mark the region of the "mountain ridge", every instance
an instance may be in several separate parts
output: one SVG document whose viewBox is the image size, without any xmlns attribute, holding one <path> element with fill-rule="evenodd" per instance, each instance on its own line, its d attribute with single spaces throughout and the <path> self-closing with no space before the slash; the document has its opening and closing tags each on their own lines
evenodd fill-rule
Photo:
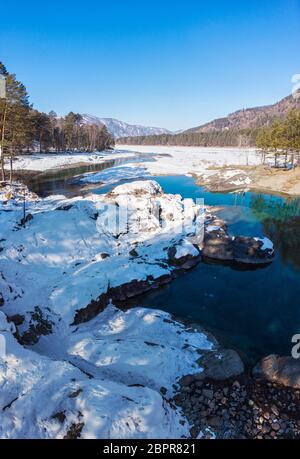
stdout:
<svg viewBox="0 0 300 459">
<path fill-rule="evenodd" d="M 105 125 L 107 129 L 113 136 L 116 139 L 123 137 L 132 137 L 150 135 L 173 134 L 170 130 L 163 128 L 147 126 L 142 125 L 138 124 L 131 124 L 114 118 L 110 118 L 104 117 L 103 118 L 92 115 L 86 114 L 82 114 L 82 120 L 83 124 L 90 124 Z"/>
<path fill-rule="evenodd" d="M 212 121 L 193 128 L 182 131 L 178 133 L 158 135 L 127 137 L 117 139 L 116 143 L 140 145 L 196 146 L 221 147 L 254 147 L 260 129 L 271 125 L 275 119 L 284 119 L 290 110 L 295 109 L 300 109 L 300 91 L 297 91 L 296 95 L 290 95 L 273 104 L 238 110 L 230 114 L 226 117 L 216 119 Z"/>
<path fill-rule="evenodd" d="M 253 129 L 270 125 L 275 118 L 281 118 L 285 117 L 288 111 L 292 109 L 300 109 L 300 92 L 296 92 L 296 97 L 292 95 L 287 96 L 274 104 L 252 107 L 237 110 L 224 117 L 218 118 L 198 126 L 182 131 L 185 133 L 191 133 L 221 131 L 232 129 L 236 130 L 247 129 Z"/>
</svg>

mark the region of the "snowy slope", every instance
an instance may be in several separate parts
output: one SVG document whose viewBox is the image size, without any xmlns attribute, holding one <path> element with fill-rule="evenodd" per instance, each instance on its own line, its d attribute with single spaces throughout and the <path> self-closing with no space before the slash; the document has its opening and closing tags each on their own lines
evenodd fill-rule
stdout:
<svg viewBox="0 0 300 459">
<path fill-rule="evenodd" d="M 20 313 L 22 308 L 26 310 L 31 305 L 30 311 L 34 312 L 34 306 L 39 306 L 63 317 L 66 322 L 71 323 L 76 313 L 111 288 L 133 281 L 145 281 L 149 278 L 158 279 L 162 276 L 170 275 L 172 268 L 167 260 L 169 248 L 181 246 L 184 240 L 192 257 L 196 249 L 185 234 L 197 232 L 203 219 L 199 207 L 191 200 L 182 200 L 180 195 L 165 195 L 160 186 L 154 181 L 139 181 L 117 187 L 108 195 L 91 195 L 84 198 L 78 197 L 69 200 L 61 196 L 54 196 L 46 199 L 29 202 L 27 212 L 33 216 L 24 229 L 16 224 L 22 219 L 22 197 L 13 212 L 6 212 L 9 208 L 11 201 L 0 207 L 1 246 L 0 257 L 1 269 L 10 288 L 3 286 L 1 290 L 10 314 Z M 137 251 L 137 256 L 129 255 L 133 247 Z M 15 284 L 17 293 L 12 295 L 10 291 Z"/>
<path fill-rule="evenodd" d="M 188 199 L 185 207 L 180 195 L 166 195 L 155 181 L 142 181 L 119 186 L 107 195 L 68 199 L 57 195 L 42 200 L 27 194 L 27 215 L 32 215 L 24 227 L 19 224 L 22 217 L 22 188 L 15 185 L 12 192 L 8 186 L 0 195 L 0 225 L 1 229 L 0 256 L 0 335 L 5 338 L 6 346 L 5 353 L 0 355 L 0 438 L 177 438 L 189 436 L 189 425 L 170 399 L 174 392 L 174 384 L 184 375 L 203 371 L 198 362 L 202 350 L 211 351 L 215 346 L 204 333 L 184 327 L 165 312 L 138 308 L 121 311 L 107 301 L 102 311 L 91 320 L 72 324 L 77 310 L 86 306 L 110 288 L 132 281 L 143 281 L 150 277 L 152 282 L 161 275 L 169 275 L 173 268 L 167 262 L 168 247 L 176 249 L 176 258 L 189 255 L 197 256 L 198 252 L 190 242 L 184 229 L 196 232 L 199 207 Z M 128 220 L 125 227 L 121 221 L 116 225 L 111 215 L 128 207 Z M 158 205 L 161 210 L 157 219 L 155 211 Z M 185 223 L 184 227 L 178 226 L 178 221 Z"/>
<path fill-rule="evenodd" d="M 211 349 L 212 345 L 202 333 L 187 333 L 181 325 L 171 321 L 169 314 L 137 308 L 124 313 L 110 305 L 96 320 L 77 328 L 66 329 L 66 333 L 47 337 L 33 350 L 26 349 L 18 343 L 12 333 L 12 326 L 0 310 L 0 332 L 6 341 L 6 356 L 0 359 L 0 407 L 1 413 L 0 438 L 102 438 L 106 439 L 121 438 L 178 438 L 188 436 L 189 428 L 187 421 L 183 419 L 179 411 L 174 409 L 166 397 L 161 394 L 160 389 L 165 383 L 171 396 L 170 383 L 190 371 L 202 371 L 197 362 L 200 349 Z M 152 341 L 159 349 L 153 356 L 145 349 L 147 340 Z M 110 365 L 114 371 L 108 372 Z"/>
</svg>

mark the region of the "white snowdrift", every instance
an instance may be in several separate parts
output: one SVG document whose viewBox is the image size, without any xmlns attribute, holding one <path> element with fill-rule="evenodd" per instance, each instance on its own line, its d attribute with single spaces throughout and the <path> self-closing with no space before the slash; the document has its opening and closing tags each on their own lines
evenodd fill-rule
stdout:
<svg viewBox="0 0 300 459">
<path fill-rule="evenodd" d="M 0 360 L 0 407 L 1 411 L 0 438 L 62 438 L 72 434 L 82 438 L 178 438 L 188 436 L 188 425 L 179 412 L 173 408 L 159 390 L 164 385 L 172 394 L 172 384 L 185 373 L 200 370 L 196 362 L 199 357 L 198 349 L 211 349 L 212 345 L 202 333 L 187 333 L 181 325 L 171 320 L 169 314 L 137 308 L 124 313 L 110 305 L 98 318 L 74 331 L 73 326 L 67 335 L 58 338 L 54 335 L 41 339 L 41 343 L 36 346 L 40 353 L 30 351 L 19 345 L 11 333 L 10 328 L 1 315 L 1 334 L 6 338 L 6 357 Z M 48 357 L 41 354 L 45 351 Z M 56 358 L 59 352 L 61 359 Z"/>
<path fill-rule="evenodd" d="M 170 315 L 158 310 L 149 310 L 142 308 L 136 308 L 123 312 L 109 305 L 102 314 L 89 323 L 81 325 L 79 330 L 70 336 L 69 342 L 68 353 L 96 366 L 98 372 L 108 375 L 112 380 L 121 380 L 127 384 L 141 384 L 153 389 L 158 390 L 163 386 L 169 391 L 169 395 L 173 392 L 172 385 L 179 375 L 188 373 L 199 372 L 199 367 L 195 360 L 196 350 L 211 349 L 212 345 L 204 334 L 198 333 L 190 333 L 180 324 L 170 319 Z"/>
<path fill-rule="evenodd" d="M 209 168 L 218 167 L 226 167 L 233 166 L 235 171 L 224 171 L 225 177 L 229 180 L 238 174 L 246 174 L 240 170 L 238 166 L 255 165 L 261 164 L 261 154 L 254 149 L 232 148 L 201 147 L 151 146 L 117 145 L 119 152 L 137 152 L 145 154 L 157 154 L 156 161 L 144 163 L 147 167 L 147 170 L 153 175 L 158 175 L 162 174 L 171 175 L 186 175 L 190 174 L 201 175 L 205 173 L 208 175 L 221 172 L 212 170 Z"/>
</svg>

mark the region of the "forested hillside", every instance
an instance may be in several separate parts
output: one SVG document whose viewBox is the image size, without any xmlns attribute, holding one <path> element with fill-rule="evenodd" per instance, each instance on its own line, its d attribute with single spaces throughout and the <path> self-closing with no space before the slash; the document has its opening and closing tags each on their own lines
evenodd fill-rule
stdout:
<svg viewBox="0 0 300 459">
<path fill-rule="evenodd" d="M 218 131 L 251 129 L 251 130 L 266 126 L 270 126 L 275 119 L 281 119 L 285 118 L 289 111 L 296 109 L 300 109 L 300 98 L 291 95 L 274 104 L 265 106 L 243 109 L 237 111 L 228 115 L 227 117 L 221 118 L 197 127 L 186 130 L 185 133 L 210 132 Z"/>
<path fill-rule="evenodd" d="M 291 95 L 272 105 L 239 110 L 223 118 L 218 119 L 200 126 L 186 130 L 176 135 L 158 135 L 131 137 L 126 137 L 118 139 L 118 143 L 122 143 L 142 145 L 168 145 L 197 146 L 216 146 L 223 147 L 227 146 L 238 147 L 254 147 L 259 133 L 262 128 L 271 126 L 277 120 L 284 120 L 290 111 L 300 109 L 300 97 L 294 97 Z"/>
<path fill-rule="evenodd" d="M 171 135 L 156 135 L 148 136 L 128 137 L 122 138 L 117 140 L 117 143 L 123 144 L 144 145 L 168 145 L 173 146 L 177 145 L 182 146 L 217 146 L 222 147 L 226 146 L 239 147 L 248 147 L 255 146 L 258 129 L 246 129 L 244 130 L 231 130 L 207 132 L 183 132 L 179 134 Z"/>
</svg>

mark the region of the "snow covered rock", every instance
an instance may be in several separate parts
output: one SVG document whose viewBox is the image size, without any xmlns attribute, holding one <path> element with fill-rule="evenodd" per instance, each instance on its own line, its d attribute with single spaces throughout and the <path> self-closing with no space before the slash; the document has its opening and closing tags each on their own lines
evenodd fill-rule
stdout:
<svg viewBox="0 0 300 459">
<path fill-rule="evenodd" d="M 144 181 L 136 181 L 128 183 L 123 184 L 116 187 L 109 193 L 112 195 L 137 195 L 135 196 L 144 195 L 156 196 L 164 193 L 161 187 L 156 181 L 152 180 L 146 180 Z"/>
<path fill-rule="evenodd" d="M 123 312 L 112 305 L 138 294 L 170 281 L 178 269 L 187 269 L 200 260 L 199 248 L 206 218 L 213 226 L 214 219 L 191 200 L 184 200 L 178 195 L 166 195 L 155 181 L 139 181 L 117 187 L 106 195 L 93 195 L 68 199 L 62 196 L 52 196 L 46 199 L 28 199 L 26 212 L 34 217 L 19 226 L 23 213 L 21 195 L 17 194 L 10 202 L 2 203 L 6 211 L 0 212 L 1 241 L 0 262 L 0 289 L 3 299 L 0 318 L 0 334 L 5 340 L 5 348 L 0 363 L 0 438 L 177 438 L 189 435 L 189 427 L 175 407 L 169 403 L 175 385 L 185 374 L 202 374 L 200 355 L 214 351 L 214 345 L 203 332 L 188 330 L 165 312 L 136 308 Z M 258 248 L 265 247 L 265 242 L 255 241 Z M 20 343 L 31 345 L 31 350 L 24 348 Z M 205 232 L 217 238 L 215 231 Z"/>
<path fill-rule="evenodd" d="M 269 252 L 269 254 L 273 254 L 274 252 L 274 246 L 272 242 L 269 238 L 265 237 L 263 238 L 253 238 L 257 241 L 261 243 L 260 250 Z"/>
<path fill-rule="evenodd" d="M 189 259 L 198 260 L 199 253 L 189 241 L 190 236 L 196 234 L 201 227 L 203 216 L 199 207 L 191 200 L 184 200 L 178 195 L 166 195 L 158 183 L 152 180 L 122 184 L 106 195 L 93 195 L 68 199 L 61 196 L 28 200 L 26 212 L 34 217 L 23 226 L 18 225 L 23 215 L 22 201 L 15 200 L 12 212 L 0 212 L 0 224 L 3 229 L 0 256 L 1 267 L 0 288 L 3 297 L 5 312 L 10 316 L 17 314 L 25 315 L 25 322 L 22 326 L 22 335 L 26 334 L 26 325 L 32 332 L 34 324 L 29 324 L 38 309 L 43 312 L 45 320 L 55 323 L 58 316 L 68 323 L 73 323 L 75 317 L 79 320 L 88 320 L 104 308 L 110 298 L 117 302 L 171 280 L 173 270 L 178 268 L 168 257 L 168 248 L 185 252 Z M 47 327 L 35 326 L 36 329 L 47 331 Z"/>
<path fill-rule="evenodd" d="M 67 328 L 65 332 L 43 337 L 33 351 L 23 348 L 12 335 L 3 313 L 0 317 L 2 331 L 6 340 L 6 355 L 0 366 L 0 407 L 1 413 L 0 438 L 134 438 L 179 438 L 189 436 L 189 426 L 178 409 L 174 409 L 168 399 L 173 393 L 173 385 L 185 372 L 201 370 L 197 362 L 200 351 L 213 349 L 213 345 L 204 334 L 187 332 L 182 325 L 172 320 L 170 314 L 138 308 L 125 312 L 110 306 L 94 320 L 77 328 Z"/>
<path fill-rule="evenodd" d="M 211 350 L 213 345 L 205 334 L 197 332 L 193 333 L 186 331 L 185 327 L 171 319 L 170 315 L 161 311 L 141 308 L 134 308 L 123 312 L 112 306 L 109 306 L 92 321 L 81 325 L 76 332 L 70 335 L 68 347 L 68 353 L 80 360 L 73 360 L 82 364 L 85 369 L 93 375 L 100 373 L 107 375 L 114 380 L 121 380 L 127 384 L 141 384 L 159 391 L 161 385 L 165 387 L 170 395 L 172 391 L 172 385 L 180 375 L 199 371 L 199 366 L 196 362 L 199 358 L 201 349 Z"/>
</svg>

